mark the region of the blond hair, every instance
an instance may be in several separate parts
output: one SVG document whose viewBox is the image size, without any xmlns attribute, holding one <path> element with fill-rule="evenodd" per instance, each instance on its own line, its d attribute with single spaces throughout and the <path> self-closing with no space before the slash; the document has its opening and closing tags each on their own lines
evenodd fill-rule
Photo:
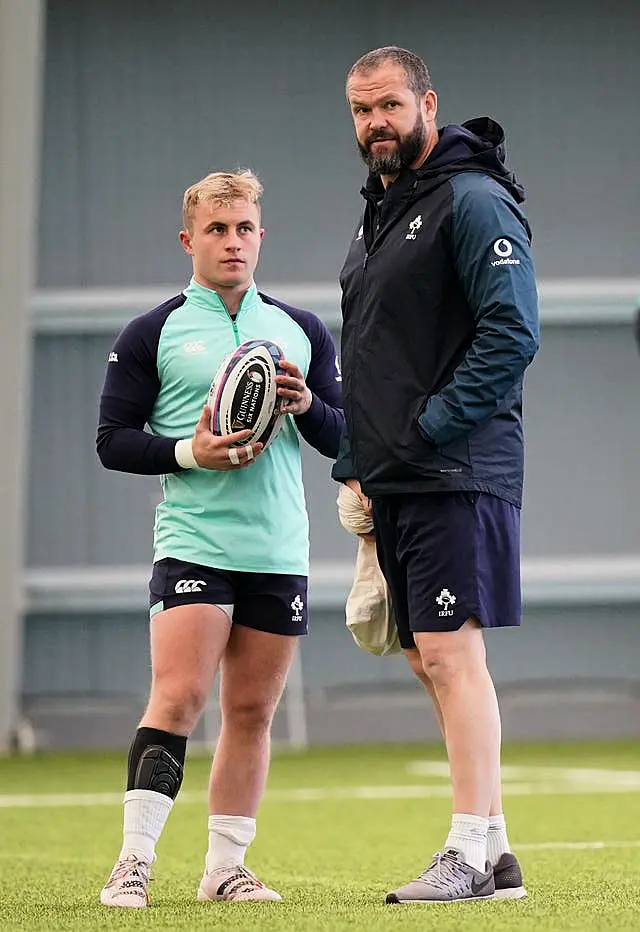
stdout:
<svg viewBox="0 0 640 932">
<path fill-rule="evenodd" d="M 259 200 L 263 192 L 262 184 L 254 173 L 248 169 L 244 169 L 234 172 L 217 172 L 211 173 L 199 181 L 190 186 L 184 193 L 182 210 L 182 218 L 183 228 L 189 232 L 193 232 L 193 219 L 196 207 L 203 202 L 216 202 L 224 206 L 228 206 L 235 200 L 240 199 L 245 200 L 260 207 Z"/>
</svg>

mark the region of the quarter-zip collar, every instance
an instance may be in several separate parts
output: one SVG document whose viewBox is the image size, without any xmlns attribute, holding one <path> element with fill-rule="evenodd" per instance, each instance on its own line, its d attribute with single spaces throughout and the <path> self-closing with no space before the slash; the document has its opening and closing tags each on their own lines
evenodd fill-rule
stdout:
<svg viewBox="0 0 640 932">
<path fill-rule="evenodd" d="M 192 277 L 188 285 L 184 290 L 184 295 L 191 304 L 208 310 L 222 312 L 229 315 L 228 309 L 224 301 L 217 291 L 203 286 L 197 282 Z M 241 299 L 238 311 L 244 314 L 251 308 L 256 306 L 260 301 L 256 285 L 252 283 Z"/>
</svg>

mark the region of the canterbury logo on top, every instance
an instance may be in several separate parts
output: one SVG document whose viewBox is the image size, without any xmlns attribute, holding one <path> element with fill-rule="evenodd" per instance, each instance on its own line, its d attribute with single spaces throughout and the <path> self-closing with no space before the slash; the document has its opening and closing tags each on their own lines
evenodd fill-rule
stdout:
<svg viewBox="0 0 640 932">
<path fill-rule="evenodd" d="M 182 579 L 177 582 L 175 586 L 175 592 L 178 594 L 200 592 L 207 584 L 205 581 L 192 579 Z"/>
</svg>

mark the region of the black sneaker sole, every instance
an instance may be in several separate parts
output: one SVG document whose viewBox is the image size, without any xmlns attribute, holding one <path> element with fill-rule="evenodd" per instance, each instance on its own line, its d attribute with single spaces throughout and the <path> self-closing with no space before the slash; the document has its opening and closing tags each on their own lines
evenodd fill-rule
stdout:
<svg viewBox="0 0 640 932">
<path fill-rule="evenodd" d="M 485 901 L 495 899 L 495 894 L 490 894 L 479 896 L 462 897 L 454 899 L 441 900 L 435 899 L 405 899 L 401 900 L 394 894 L 392 893 L 387 895 L 385 902 L 388 904 L 396 904 L 401 905 L 406 904 L 437 905 L 446 905 L 451 903 L 470 902 Z"/>
</svg>

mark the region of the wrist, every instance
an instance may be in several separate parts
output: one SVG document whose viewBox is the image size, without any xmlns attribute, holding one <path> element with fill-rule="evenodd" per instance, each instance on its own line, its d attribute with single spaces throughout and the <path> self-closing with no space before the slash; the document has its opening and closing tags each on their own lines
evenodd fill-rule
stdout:
<svg viewBox="0 0 640 932">
<path fill-rule="evenodd" d="M 177 464 L 184 469 L 198 468 L 199 465 L 193 453 L 193 438 L 178 440 L 175 445 L 174 453 Z"/>
<path fill-rule="evenodd" d="M 302 417 L 308 413 L 313 406 L 314 397 L 311 391 L 308 387 L 305 387 L 305 394 L 304 401 L 302 402 L 305 406 L 303 411 L 298 407 L 298 413 L 294 416 L 298 417 Z M 299 401 L 298 405 L 302 404 Z"/>
</svg>

